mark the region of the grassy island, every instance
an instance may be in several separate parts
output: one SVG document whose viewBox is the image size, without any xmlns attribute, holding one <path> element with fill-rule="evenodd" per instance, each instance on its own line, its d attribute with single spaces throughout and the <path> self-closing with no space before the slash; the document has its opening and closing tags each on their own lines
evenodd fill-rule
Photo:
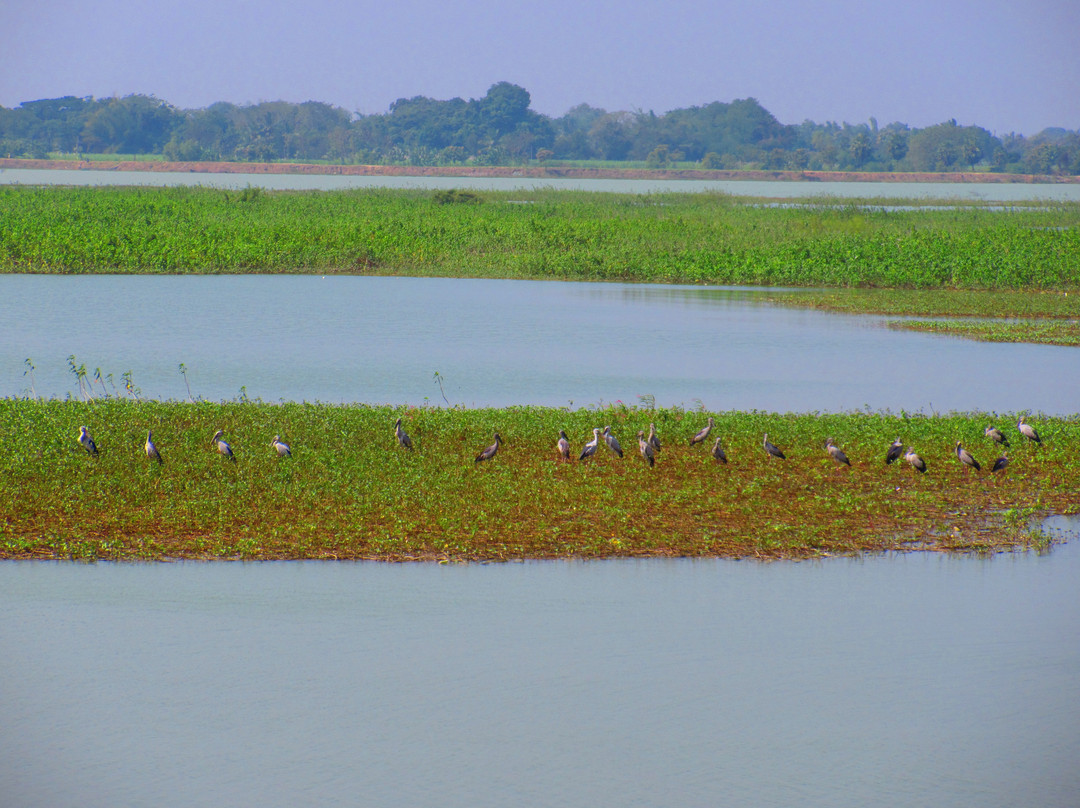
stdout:
<svg viewBox="0 0 1080 808">
<path fill-rule="evenodd" d="M 1080 418 L 1027 418 L 1041 432 L 1042 446 L 1021 440 L 1014 415 L 958 414 L 935 416 L 860 412 L 841 414 L 714 413 L 621 407 L 587 410 L 536 408 L 478 409 L 103 400 L 88 402 L 0 399 L 0 557 L 106 559 L 244 558 L 263 559 L 504 560 L 530 558 L 653 556 L 796 558 L 891 549 L 993 550 L 1043 545 L 1045 538 L 1029 529 L 1035 517 L 1080 509 Z M 602 444 L 594 458 L 579 463 L 577 455 L 595 427 L 610 425 L 626 453 L 620 460 Z M 924 475 L 902 461 L 886 466 L 885 452 L 897 435 L 926 460 Z M 651 469 L 638 454 L 636 434 L 655 422 L 663 447 Z M 991 421 L 1010 438 L 1009 464 L 1003 472 L 989 472 L 1002 449 L 983 434 Z M 981 472 L 961 465 L 954 451 L 958 440 L 982 462 Z M 217 452 L 210 437 L 220 428 L 235 452 L 235 463 Z M 852 466 L 837 465 L 823 447 L 829 436 L 847 453 Z M 491 461 L 473 460 L 498 430 L 504 442 Z M 142 446 L 150 429 L 165 461 L 161 466 L 147 458 Z M 398 445 L 392 428 L 397 416 L 416 445 L 411 452 Z M 557 458 L 555 444 L 560 428 L 571 437 L 572 459 Z M 81 425 L 87 426 L 100 452 L 92 457 L 77 441 Z M 687 445 L 712 414 L 714 431 L 703 445 Z M 761 449 L 765 432 L 788 456 L 774 459 Z M 276 434 L 292 448 L 292 457 L 279 457 L 269 444 Z M 730 462 L 718 464 L 709 453 L 718 436 Z"/>
</svg>

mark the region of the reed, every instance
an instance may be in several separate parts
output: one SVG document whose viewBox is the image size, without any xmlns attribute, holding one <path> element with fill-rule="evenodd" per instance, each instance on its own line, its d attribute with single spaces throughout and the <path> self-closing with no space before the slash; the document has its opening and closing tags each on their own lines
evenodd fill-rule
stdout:
<svg viewBox="0 0 1080 808">
<path fill-rule="evenodd" d="M 576 410 L 528 407 L 479 409 L 144 401 L 101 397 L 91 401 L 0 399 L 0 557 L 106 559 L 236 558 L 263 559 L 293 558 L 475 560 L 572 557 L 667 556 L 801 557 L 893 549 L 994 550 L 1041 545 L 1043 539 L 1028 528 L 1037 515 L 1078 511 L 1080 418 L 1033 418 L 1044 446 L 1021 444 L 1014 415 L 995 417 L 980 413 L 933 416 L 864 412 L 834 414 L 712 413 L 730 463 L 715 464 L 706 446 L 689 447 L 688 438 L 704 425 L 707 412 L 615 406 Z M 594 427 L 610 425 L 628 450 L 653 421 L 664 446 L 651 469 L 631 450 L 620 460 L 603 448 L 590 462 L 560 462 L 554 445 L 561 428 L 571 437 L 574 459 Z M 927 460 L 930 470 L 922 476 L 902 463 L 885 466 L 885 449 L 898 434 Z M 993 421 L 1014 441 L 1007 471 L 992 475 L 986 471 L 998 453 L 982 431 Z M 962 467 L 953 452 L 961 440 L 985 465 L 981 474 Z M 494 459 L 478 464 L 473 460 L 497 430 L 505 441 Z M 220 428 L 234 449 L 235 464 L 218 454 L 209 439 Z M 848 454 L 852 467 L 838 467 L 823 448 L 829 436 Z M 398 446 L 392 426 L 399 415 L 417 447 L 411 452 Z M 92 458 L 76 441 L 80 425 L 87 425 L 101 453 Z M 150 428 L 165 464 L 150 462 L 141 449 Z M 760 448 L 763 432 L 789 456 L 785 462 L 771 458 Z M 269 443 L 275 434 L 292 446 L 292 458 L 279 458 Z"/>
</svg>

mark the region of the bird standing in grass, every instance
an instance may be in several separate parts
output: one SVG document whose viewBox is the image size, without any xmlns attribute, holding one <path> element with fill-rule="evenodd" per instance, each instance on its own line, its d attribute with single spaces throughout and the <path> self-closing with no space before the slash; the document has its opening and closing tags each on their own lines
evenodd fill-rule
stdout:
<svg viewBox="0 0 1080 808">
<path fill-rule="evenodd" d="M 786 459 L 785 455 L 777 446 L 770 442 L 769 443 L 767 432 L 764 436 L 763 445 L 764 450 L 770 455 L 779 459 Z"/>
<path fill-rule="evenodd" d="M 981 465 L 978 462 L 967 450 L 963 448 L 961 442 L 956 442 L 956 453 L 958 458 L 961 463 L 976 470 L 977 471 L 981 469 Z"/>
<path fill-rule="evenodd" d="M 145 453 L 149 459 L 157 461 L 159 465 L 163 465 L 163 458 L 158 448 L 152 438 L 152 430 L 148 430 L 148 434 L 144 446 Z"/>
<path fill-rule="evenodd" d="M 912 448 L 908 447 L 904 456 L 905 461 L 920 473 L 926 473 L 927 465 L 925 462 Z"/>
<path fill-rule="evenodd" d="M 611 426 L 609 425 L 604 428 L 602 436 L 609 449 L 619 457 L 621 458 L 625 455 L 618 440 L 611 432 Z"/>
<path fill-rule="evenodd" d="M 410 450 L 414 447 L 411 439 L 407 433 L 402 428 L 402 420 L 400 417 L 396 420 L 394 429 L 396 438 L 400 446 Z"/>
<path fill-rule="evenodd" d="M 219 453 L 235 463 L 236 459 L 231 448 L 230 444 L 223 439 L 223 430 L 218 430 L 214 435 L 211 442 Z"/>
<path fill-rule="evenodd" d="M 568 438 L 564 430 L 560 430 L 557 442 L 557 450 L 560 457 L 564 460 L 570 460 L 570 446 Z"/>
<path fill-rule="evenodd" d="M 887 465 L 892 463 L 899 459 L 904 453 L 904 447 L 899 437 L 888 447 L 885 461 Z"/>
<path fill-rule="evenodd" d="M 984 435 L 1002 446 L 1007 447 L 1010 445 L 1006 435 L 992 425 L 988 425 L 984 431 Z"/>
<path fill-rule="evenodd" d="M 81 426 L 78 441 L 86 450 L 91 456 L 98 456 L 99 452 L 94 441 L 89 434 L 87 426 Z"/>
<path fill-rule="evenodd" d="M 694 435 L 690 440 L 689 445 L 693 446 L 693 445 L 704 442 L 708 437 L 710 432 L 714 425 L 714 419 L 710 416 L 708 419 L 707 425 Z"/>
<path fill-rule="evenodd" d="M 1041 445 L 1041 440 L 1035 428 L 1025 422 L 1024 417 L 1020 417 L 1018 424 L 1018 428 L 1021 434 L 1030 441 L 1036 443 L 1037 445 Z"/>
<path fill-rule="evenodd" d="M 840 448 L 835 445 L 834 441 L 831 437 L 826 440 L 825 447 L 828 453 L 838 465 L 839 464 L 850 466 L 850 462 L 847 456 Z"/>
<path fill-rule="evenodd" d="M 275 435 L 270 445 L 276 452 L 279 457 L 291 457 L 291 450 L 288 444 L 285 443 L 280 440 L 280 436 Z"/>
<path fill-rule="evenodd" d="M 727 457 L 721 445 L 721 438 L 717 437 L 711 452 L 712 456 L 717 463 L 727 463 L 728 461 Z"/>
<path fill-rule="evenodd" d="M 650 424 L 650 431 L 647 439 L 655 454 L 661 452 L 661 443 L 658 437 L 654 422 Z"/>
<path fill-rule="evenodd" d="M 479 463 L 493 458 L 497 452 L 501 443 L 501 438 L 497 431 L 494 435 L 494 443 L 483 450 L 475 459 L 474 463 Z"/>
<path fill-rule="evenodd" d="M 999 471 L 1003 471 L 1007 466 L 1009 462 L 1007 455 L 1007 453 L 1003 453 L 1003 455 L 994 462 L 991 472 L 995 473 Z"/>
<path fill-rule="evenodd" d="M 586 443 L 579 457 L 579 461 L 582 461 L 594 455 L 597 451 L 600 439 L 600 428 L 593 428 L 593 439 Z"/>
<path fill-rule="evenodd" d="M 640 454 L 650 467 L 653 467 L 655 463 L 655 450 L 649 439 L 646 438 L 643 430 L 639 430 L 637 434 Z"/>
</svg>

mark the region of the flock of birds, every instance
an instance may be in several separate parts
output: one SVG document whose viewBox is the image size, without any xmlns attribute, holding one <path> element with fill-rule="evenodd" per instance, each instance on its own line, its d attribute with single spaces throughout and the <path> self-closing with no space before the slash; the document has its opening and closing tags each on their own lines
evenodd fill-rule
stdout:
<svg viewBox="0 0 1080 808">
<path fill-rule="evenodd" d="M 578 457 L 578 461 L 584 461 L 595 455 L 602 441 L 613 454 L 623 458 L 624 452 L 610 425 L 603 428 L 594 427 L 592 439 L 585 444 Z M 887 449 L 885 463 L 890 464 L 902 459 L 920 473 L 927 472 L 927 464 L 910 446 L 906 447 L 899 437 Z M 652 468 L 662 447 L 654 423 L 650 423 L 649 435 L 639 429 L 637 436 L 640 455 Z M 221 455 L 235 463 L 236 458 L 231 446 L 224 438 L 224 430 L 217 430 L 211 439 L 211 443 Z M 825 451 L 839 465 L 852 465 L 846 454 L 830 436 L 825 443 Z M 152 429 L 148 431 L 143 451 L 150 460 L 163 464 L 165 459 L 153 440 Z M 496 431 L 493 443 L 482 450 L 475 458 L 475 464 L 487 461 L 495 457 L 503 440 Z M 982 465 L 957 441 L 955 451 L 960 464 L 978 471 Z M 81 426 L 77 442 L 92 456 L 97 456 L 99 451 L 86 426 Z M 1021 417 L 1017 425 L 1020 435 L 1031 443 L 1041 445 L 1042 441 L 1037 431 Z M 565 430 L 560 430 L 556 445 L 559 457 L 568 462 L 571 458 L 571 445 Z M 408 450 L 413 450 L 413 442 L 402 426 L 402 419 L 398 418 L 394 425 L 395 438 L 400 446 Z M 706 443 L 714 426 L 714 419 L 709 417 L 705 426 L 688 440 L 690 446 Z M 983 433 L 995 443 L 1006 448 L 1010 446 L 1008 437 L 993 425 L 988 425 Z M 291 457 L 291 448 L 275 434 L 269 446 L 280 457 Z M 763 440 L 763 450 L 772 457 L 785 461 L 786 456 L 780 448 L 769 441 L 767 432 Z M 717 436 L 711 450 L 711 455 L 717 463 L 727 463 L 728 459 L 721 442 L 721 438 Z M 992 464 L 991 472 L 1003 471 L 1009 463 L 1007 451 Z"/>
</svg>

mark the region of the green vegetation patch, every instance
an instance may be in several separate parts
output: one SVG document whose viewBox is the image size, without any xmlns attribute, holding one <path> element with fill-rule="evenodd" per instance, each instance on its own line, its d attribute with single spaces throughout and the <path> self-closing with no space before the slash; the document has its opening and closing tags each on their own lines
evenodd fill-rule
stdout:
<svg viewBox="0 0 1080 808">
<path fill-rule="evenodd" d="M 711 439 L 691 448 L 687 440 L 704 425 L 707 413 L 615 407 L 591 410 L 521 407 L 503 409 L 405 408 L 303 404 L 141 402 L 113 399 L 88 402 L 0 399 L 0 557 L 101 559 L 252 558 L 499 560 L 527 558 L 642 556 L 800 557 L 890 549 L 996 550 L 1037 545 L 1044 539 L 1027 531 L 1033 516 L 1076 511 L 1080 477 L 1080 418 L 1030 419 L 1042 435 L 1042 446 L 1020 441 L 1015 417 L 978 414 L 932 417 L 870 413 L 830 414 L 716 413 Z M 581 463 L 576 458 L 594 428 L 610 424 L 623 445 L 621 460 L 601 445 L 595 457 Z M 886 448 L 899 435 L 930 467 L 922 475 L 903 462 L 885 465 Z M 655 423 L 663 446 L 652 469 L 638 456 L 636 433 Z M 994 474 L 988 470 L 1001 451 L 983 433 L 992 421 L 1012 439 L 1007 470 Z M 953 450 L 959 440 L 983 463 L 979 473 L 960 464 Z M 504 442 L 492 461 L 474 462 L 498 430 Z M 838 466 L 823 447 L 830 436 L 847 455 L 852 466 Z M 235 463 L 219 453 L 210 438 L 220 428 L 235 453 Z M 392 428 L 398 416 L 416 447 L 411 452 L 399 446 Z M 80 425 L 87 426 L 100 452 L 92 457 L 77 441 Z M 160 465 L 146 457 L 143 446 L 149 429 L 165 461 Z M 556 456 L 558 430 L 571 436 L 571 461 Z M 788 455 L 786 461 L 770 457 L 761 448 L 764 433 Z M 280 457 L 270 444 L 275 434 L 291 446 L 292 457 Z M 718 464 L 709 453 L 718 436 L 730 462 Z"/>
<path fill-rule="evenodd" d="M 1057 321 L 1041 322 L 1000 322 L 944 320 L 929 321 L 911 320 L 896 320 L 888 322 L 888 327 L 895 329 L 918 331 L 992 342 L 1026 343 L 1068 346 L 1080 346 L 1080 323 L 1074 321 L 1064 322 Z"/>
</svg>

